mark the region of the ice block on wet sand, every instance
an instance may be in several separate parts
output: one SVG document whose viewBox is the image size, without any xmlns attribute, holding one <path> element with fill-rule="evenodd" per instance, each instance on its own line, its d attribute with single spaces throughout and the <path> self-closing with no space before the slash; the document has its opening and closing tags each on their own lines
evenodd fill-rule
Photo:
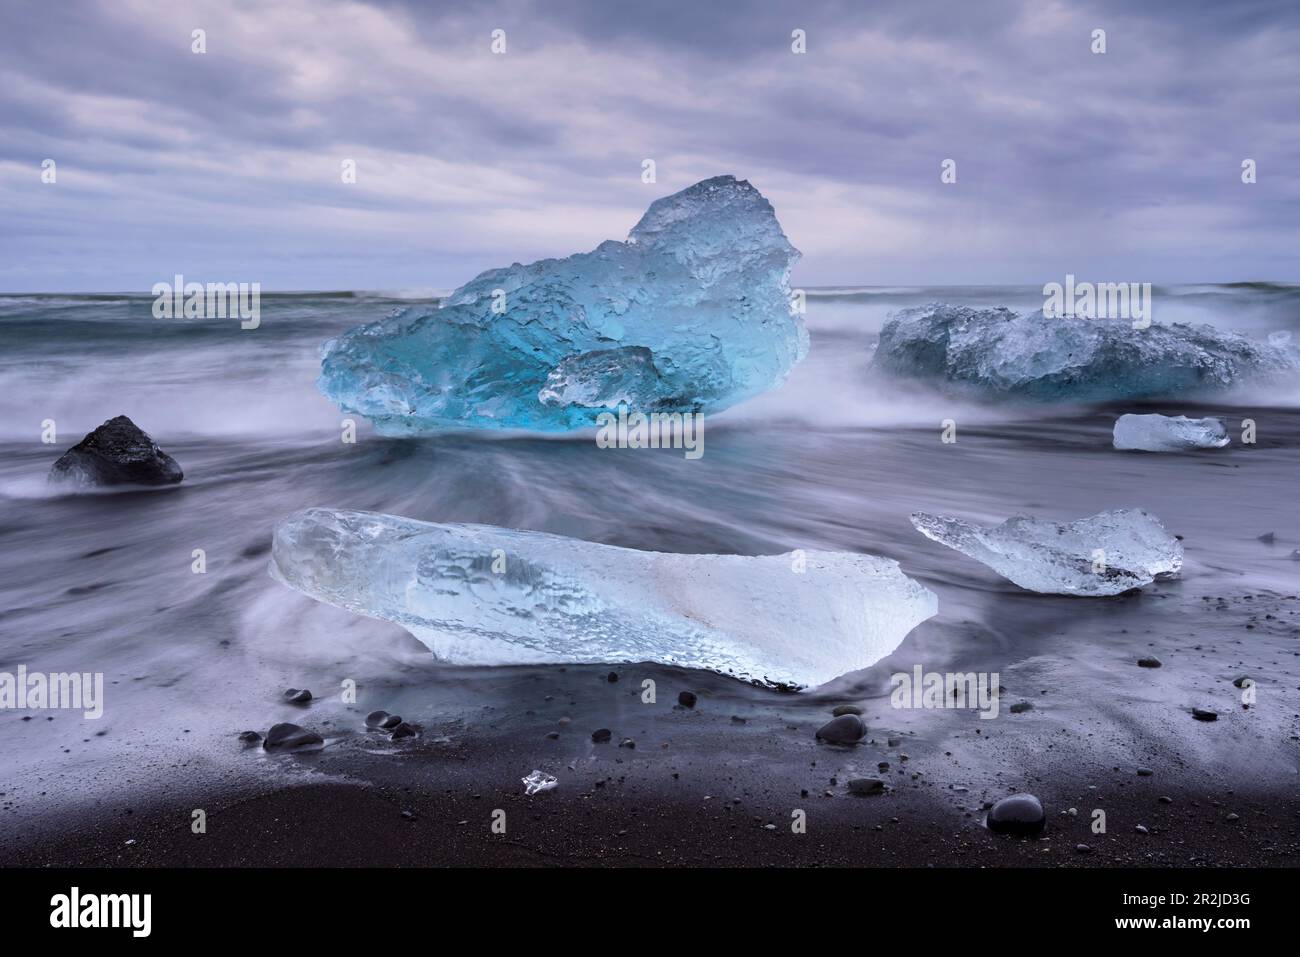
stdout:
<svg viewBox="0 0 1300 957">
<path fill-rule="evenodd" d="M 271 562 L 272 576 L 322 602 L 402 625 L 444 661 L 476 664 L 652 662 L 712 670 L 770 686 L 807 687 L 872 664 L 893 652 L 913 627 L 937 613 L 937 596 L 902 573 L 896 561 L 863 554 L 815 551 L 758 557 L 659 553 L 603 545 L 545 533 L 466 524 L 435 524 L 379 513 L 314 508 L 288 516 L 276 527 Z"/>
<path fill-rule="evenodd" d="M 919 512 L 910 516 L 914 527 L 927 537 L 977 560 L 1024 589 L 1044 593 L 1083 596 L 1113 596 L 1177 573 L 1182 567 L 1183 551 L 1181 542 L 1167 531 L 1156 517 L 1140 509 L 1121 509 L 1062 524 L 1017 515 L 994 527 L 982 527 L 956 519 Z"/>
</svg>

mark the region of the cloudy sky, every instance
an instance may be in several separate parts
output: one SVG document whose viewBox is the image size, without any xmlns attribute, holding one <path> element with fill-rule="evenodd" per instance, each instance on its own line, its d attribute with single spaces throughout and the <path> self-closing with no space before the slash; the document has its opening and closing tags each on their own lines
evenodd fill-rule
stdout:
<svg viewBox="0 0 1300 957">
<path fill-rule="evenodd" d="M 770 198 L 789 237 L 805 254 L 794 275 L 799 285 L 1041 283 L 1073 273 L 1085 280 L 1175 282 L 1300 279 L 1300 4 L 1246 0 L 1133 4 L 1076 0 L 724 2 L 720 0 L 546 0 L 495 2 L 105 0 L 101 3 L 4 0 L 0 5 L 0 291 L 143 291 L 178 272 L 196 281 L 260 281 L 265 289 L 433 289 L 455 287 L 486 267 L 585 250 L 626 234 L 652 199 L 724 171 L 748 179 Z M 791 52 L 791 30 L 806 30 L 807 54 Z M 1241 162 L 1256 160 L 1258 183 L 1241 183 Z M 940 183 L 942 161 L 956 160 L 957 183 Z M 642 160 L 656 161 L 657 183 L 642 183 Z M 1106 54 L 1091 53 L 1094 29 L 1106 30 Z M 56 161 L 56 183 L 41 182 L 42 160 Z M 343 160 L 356 160 L 357 182 L 342 183 Z M 193 30 L 206 31 L 206 53 L 192 53 Z M 506 53 L 492 53 L 492 31 L 505 30 Z"/>
</svg>

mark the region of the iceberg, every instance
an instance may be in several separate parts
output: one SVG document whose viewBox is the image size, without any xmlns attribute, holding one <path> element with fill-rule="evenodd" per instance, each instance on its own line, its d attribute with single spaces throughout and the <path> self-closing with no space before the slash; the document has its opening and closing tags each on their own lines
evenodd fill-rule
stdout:
<svg viewBox="0 0 1300 957">
<path fill-rule="evenodd" d="M 1158 452 L 1221 448 L 1227 446 L 1230 440 L 1222 421 L 1212 418 L 1193 419 L 1183 416 L 1169 417 L 1157 414 L 1124 414 L 1115 422 L 1113 430 L 1113 444 L 1116 449 Z"/>
<path fill-rule="evenodd" d="M 1042 593 L 1081 596 L 1110 596 L 1149 584 L 1157 578 L 1174 575 L 1182 568 L 1182 543 L 1165 529 L 1156 517 L 1140 509 L 1121 509 L 1062 524 L 1017 515 L 992 528 L 979 527 L 956 519 L 920 512 L 912 513 L 911 522 L 925 536 L 977 560 L 1024 589 Z"/>
<path fill-rule="evenodd" d="M 443 660 L 469 664 L 652 662 L 711 670 L 774 687 L 797 688 L 819 684 L 846 672 L 869 666 L 892 652 L 914 626 L 937 613 L 937 596 L 902 573 L 896 561 L 861 554 L 813 551 L 761 557 L 657 553 L 591 543 L 552 534 L 467 524 L 437 524 L 377 513 L 313 508 L 286 517 L 275 529 L 269 570 L 274 578 L 318 600 L 403 626 Z"/>
<path fill-rule="evenodd" d="M 883 326 L 871 368 L 897 377 L 930 380 L 989 395 L 1009 395 L 1040 400 L 1113 401 L 1228 389 L 1247 381 L 1295 374 L 1300 368 L 1300 349 L 1282 342 L 1262 343 L 1206 325 L 1171 324 L 1135 329 L 1128 320 L 1045 317 L 1042 312 L 1019 314 L 1005 308 L 979 309 L 935 303 L 894 314 Z"/>
<path fill-rule="evenodd" d="M 416 434 L 451 428 L 503 428 L 558 432 L 594 426 L 598 415 L 624 404 L 639 412 L 716 412 L 779 385 L 809 349 L 803 319 L 792 308 L 787 276 L 799 253 L 786 239 L 769 202 L 748 182 L 720 175 L 652 203 L 625 242 L 607 241 L 588 253 L 489 270 L 453 292 L 435 309 L 408 308 L 382 320 L 352 330 L 324 345 L 318 389 L 345 411 L 366 416 L 382 435 Z"/>
</svg>

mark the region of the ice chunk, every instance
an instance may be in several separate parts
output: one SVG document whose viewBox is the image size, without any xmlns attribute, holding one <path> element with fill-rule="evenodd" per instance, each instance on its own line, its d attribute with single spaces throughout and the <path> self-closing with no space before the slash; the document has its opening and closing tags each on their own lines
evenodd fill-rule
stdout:
<svg viewBox="0 0 1300 957">
<path fill-rule="evenodd" d="M 444 660 L 476 664 L 551 662 L 654 662 L 712 670 L 775 686 L 810 686 L 870 665 L 892 652 L 914 626 L 937 613 L 936 595 L 904 575 L 895 561 L 861 554 L 819 551 L 760 557 L 656 553 L 597 544 L 550 534 L 477 525 L 434 524 L 384 514 L 315 508 L 290 515 L 274 530 L 271 575 L 316 599 L 402 625 Z"/>
<path fill-rule="evenodd" d="M 355 330 L 325 344 L 318 388 L 346 411 L 367 416 L 380 433 L 392 435 L 471 427 L 563 431 L 595 425 L 598 412 L 626 403 L 634 411 L 716 412 L 780 384 L 809 348 L 802 317 L 791 312 L 788 274 L 799 253 L 787 241 L 768 201 L 747 182 L 720 175 L 653 203 L 625 242 L 605 241 L 592 252 L 490 270 L 453 292 L 436 310 L 411 308 Z"/>
<path fill-rule="evenodd" d="M 1021 587 L 1035 592 L 1084 596 L 1112 596 L 1151 583 L 1155 578 L 1176 574 L 1182 567 L 1183 545 L 1167 531 L 1156 517 L 1138 508 L 1109 511 L 1062 525 L 1018 515 L 992 528 L 983 528 L 955 519 L 918 512 L 911 514 L 912 524 L 927 537 L 978 560 Z"/>
<path fill-rule="evenodd" d="M 1295 374 L 1300 368 L 1300 350 L 1284 343 L 1262 343 L 1206 325 L 1158 325 L 1136 330 L 1128 320 L 1045 317 L 1041 312 L 1018 314 L 1004 308 L 984 310 L 934 303 L 895 314 L 882 329 L 872 368 L 897 376 L 937 381 L 988 394 L 1008 394 L 1043 400 L 1107 401 L 1171 395 L 1228 388 L 1251 379 Z"/>
<path fill-rule="evenodd" d="M 1157 414 L 1124 414 L 1116 421 L 1113 430 L 1113 444 L 1116 449 L 1158 452 L 1221 448 L 1228 445 L 1230 440 L 1222 421 L 1213 418 L 1193 419 L 1183 416 L 1169 417 Z"/>
<path fill-rule="evenodd" d="M 521 780 L 525 787 L 525 794 L 530 795 L 555 788 L 558 784 L 558 779 L 554 776 L 539 770 L 535 770 Z"/>
</svg>

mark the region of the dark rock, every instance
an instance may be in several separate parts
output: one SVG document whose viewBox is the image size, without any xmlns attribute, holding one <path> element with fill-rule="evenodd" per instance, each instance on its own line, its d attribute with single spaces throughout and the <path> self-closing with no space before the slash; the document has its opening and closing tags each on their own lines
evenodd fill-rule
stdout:
<svg viewBox="0 0 1300 957">
<path fill-rule="evenodd" d="M 382 710 L 376 710 L 366 716 L 365 723 L 367 728 L 373 730 L 392 730 L 403 723 L 401 717 Z"/>
<path fill-rule="evenodd" d="M 1088 844 L 1080 843 L 1075 846 L 1076 853 L 1086 854 L 1091 852 L 1092 849 Z"/>
<path fill-rule="evenodd" d="M 392 729 L 390 736 L 390 740 L 399 740 L 417 736 L 419 732 L 417 727 L 400 720 Z"/>
<path fill-rule="evenodd" d="M 1136 772 L 1138 776 L 1152 776 L 1154 772 L 1150 769 L 1145 767 L 1139 767 Z"/>
<path fill-rule="evenodd" d="M 88 486 L 136 485 L 155 486 L 176 484 L 183 480 L 183 472 L 175 460 L 164 452 L 126 416 L 119 416 L 103 423 L 60 457 L 51 467 L 49 478 L 55 481 L 69 481 Z"/>
<path fill-rule="evenodd" d="M 885 783 L 881 780 L 877 778 L 867 778 L 853 778 L 848 781 L 848 788 L 851 793 L 859 795 L 875 795 L 883 793 L 885 789 Z"/>
<path fill-rule="evenodd" d="M 1158 668 L 1162 666 L 1162 662 L 1157 658 L 1153 656 L 1148 656 L 1138 659 L 1137 662 L 1138 666 L 1146 668 Z"/>
<path fill-rule="evenodd" d="M 630 738 L 624 738 L 619 745 L 620 748 L 635 749 L 636 745 L 634 740 Z"/>
<path fill-rule="evenodd" d="M 1046 822 L 1046 813 L 1039 799 L 1034 795 L 1025 793 L 1012 795 L 997 801 L 989 811 L 986 820 L 986 825 L 991 831 L 1019 836 L 1036 836 L 1044 830 Z"/>
<path fill-rule="evenodd" d="M 844 715 L 834 718 L 819 729 L 816 733 L 817 739 L 833 744 L 855 744 L 866 735 L 867 729 L 861 718 L 856 715 Z"/>
<path fill-rule="evenodd" d="M 832 710 L 831 714 L 836 717 L 847 715 L 862 715 L 863 709 L 855 705 L 839 705 Z"/>
<path fill-rule="evenodd" d="M 249 744 L 253 744 L 262 741 L 262 735 L 258 732 L 249 730 L 243 732 L 238 735 L 239 740 Z"/>
<path fill-rule="evenodd" d="M 678 703 L 685 708 L 694 708 L 698 700 L 695 693 L 688 691 L 681 691 L 678 696 Z"/>
<path fill-rule="evenodd" d="M 559 732 L 551 731 L 545 735 L 546 739 L 551 740 L 558 740 L 560 736 Z"/>
<path fill-rule="evenodd" d="M 1216 721 L 1218 717 L 1218 713 L 1212 710 L 1196 708 L 1192 708 L 1192 713 L 1193 717 L 1198 720 L 1207 722 Z"/>
<path fill-rule="evenodd" d="M 291 723 L 279 723 L 270 728 L 262 745 L 266 751 L 298 752 L 303 751 L 318 750 L 325 745 L 322 736 Z"/>
<path fill-rule="evenodd" d="M 290 703 L 303 705 L 309 703 L 312 699 L 312 695 L 310 691 L 305 689 L 288 688 L 283 693 L 283 697 L 286 702 Z"/>
<path fill-rule="evenodd" d="M 619 679 L 619 675 L 615 672 L 610 671 L 606 678 L 609 683 L 616 683 Z"/>
<path fill-rule="evenodd" d="M 1257 537 L 1258 541 L 1268 544 L 1273 544 L 1275 541 L 1275 532 L 1268 532 Z"/>
<path fill-rule="evenodd" d="M 1032 710 L 1033 706 L 1032 703 L 1025 701 L 1010 705 L 1009 711 L 1013 714 L 1017 714 Z"/>
<path fill-rule="evenodd" d="M 1238 688 L 1245 688 L 1248 682 L 1254 685 L 1254 680 L 1248 676 L 1241 676 L 1233 681 L 1234 686 Z"/>
<path fill-rule="evenodd" d="M 596 743 L 604 743 L 610 741 L 612 737 L 612 733 L 609 729 L 601 728 L 593 732 L 591 736 L 591 740 Z"/>
</svg>

